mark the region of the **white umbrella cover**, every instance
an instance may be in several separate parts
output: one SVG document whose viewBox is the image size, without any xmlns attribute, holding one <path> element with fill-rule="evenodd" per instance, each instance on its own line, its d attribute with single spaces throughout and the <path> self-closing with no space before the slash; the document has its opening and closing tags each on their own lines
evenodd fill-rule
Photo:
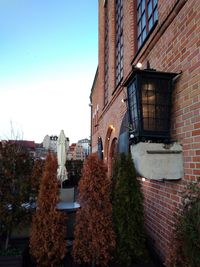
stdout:
<svg viewBox="0 0 200 267">
<path fill-rule="evenodd" d="M 65 166 L 66 160 L 66 138 L 63 130 L 62 129 L 58 138 L 57 147 L 57 159 L 58 163 L 57 176 L 61 183 L 65 180 L 69 178 L 67 176 L 67 171 Z"/>
</svg>

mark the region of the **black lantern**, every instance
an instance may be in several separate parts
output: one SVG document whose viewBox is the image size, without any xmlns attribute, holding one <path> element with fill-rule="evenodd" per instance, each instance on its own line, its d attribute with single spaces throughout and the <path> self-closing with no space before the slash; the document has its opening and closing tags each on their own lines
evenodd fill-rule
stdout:
<svg viewBox="0 0 200 267">
<path fill-rule="evenodd" d="M 160 72 L 152 70 L 146 70 L 134 69 L 132 73 L 124 85 L 127 87 L 128 105 L 129 118 L 130 128 L 130 139 L 136 143 L 140 141 L 170 142 L 170 129 L 171 107 L 172 82 L 174 77 L 178 75 L 175 73 Z"/>
</svg>

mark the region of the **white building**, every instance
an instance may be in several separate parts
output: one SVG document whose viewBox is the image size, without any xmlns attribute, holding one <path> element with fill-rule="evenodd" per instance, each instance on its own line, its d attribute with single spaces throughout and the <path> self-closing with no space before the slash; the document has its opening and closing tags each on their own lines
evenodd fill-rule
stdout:
<svg viewBox="0 0 200 267">
<path fill-rule="evenodd" d="M 57 153 L 57 148 L 58 136 L 56 135 L 50 135 L 52 136 L 46 135 L 43 140 L 43 148 L 44 146 L 45 150 L 49 150 L 55 152 L 53 153 Z M 69 139 L 70 138 L 66 137 L 66 153 L 68 152 L 69 148 Z"/>
</svg>

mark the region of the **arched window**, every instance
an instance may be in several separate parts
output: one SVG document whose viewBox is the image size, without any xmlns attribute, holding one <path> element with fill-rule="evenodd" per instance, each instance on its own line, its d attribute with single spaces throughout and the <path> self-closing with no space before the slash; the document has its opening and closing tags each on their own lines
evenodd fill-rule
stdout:
<svg viewBox="0 0 200 267">
<path fill-rule="evenodd" d="M 103 160 L 103 149 L 102 138 L 100 137 L 98 137 L 98 149 L 97 154 L 98 152 L 98 158 L 102 160 Z"/>
</svg>

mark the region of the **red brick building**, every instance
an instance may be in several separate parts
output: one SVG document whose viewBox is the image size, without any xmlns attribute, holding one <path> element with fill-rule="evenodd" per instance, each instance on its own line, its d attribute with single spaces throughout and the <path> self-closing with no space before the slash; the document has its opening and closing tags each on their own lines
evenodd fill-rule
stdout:
<svg viewBox="0 0 200 267">
<path fill-rule="evenodd" d="M 154 247 L 164 261 L 168 250 L 174 222 L 174 214 L 181 205 L 181 193 L 187 182 L 191 180 L 195 181 L 200 175 L 200 1 L 194 0 L 134 0 L 130 1 L 116 0 L 99 0 L 99 59 L 98 66 L 91 92 L 91 143 L 93 152 L 97 151 L 107 164 L 109 173 L 111 173 L 112 159 L 115 151 L 124 152 L 131 151 L 139 173 L 148 173 L 140 176 L 142 187 L 144 193 L 145 223 L 147 231 Z M 154 102 L 150 102 L 153 95 Z M 142 66 L 137 65 L 140 62 Z"/>
</svg>

